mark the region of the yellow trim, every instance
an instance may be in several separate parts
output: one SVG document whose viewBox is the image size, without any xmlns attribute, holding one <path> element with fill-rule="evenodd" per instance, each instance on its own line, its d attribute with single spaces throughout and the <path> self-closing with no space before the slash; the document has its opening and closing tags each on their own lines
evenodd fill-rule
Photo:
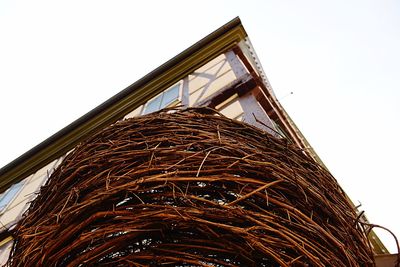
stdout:
<svg viewBox="0 0 400 267">
<path fill-rule="evenodd" d="M 0 241 L 0 248 L 7 243 L 13 240 L 12 236 L 9 236 Z"/>
<path fill-rule="evenodd" d="M 1 190 L 5 190 L 11 183 L 15 183 L 25 178 L 50 162 L 60 157 L 75 147 L 80 142 L 97 131 L 109 125 L 122 118 L 131 111 L 147 101 L 195 70 L 214 58 L 232 48 L 247 36 L 243 26 L 240 24 L 218 38 L 200 48 L 169 69 L 154 78 L 142 86 L 133 90 L 130 94 L 99 114 L 95 115 L 95 117 L 85 122 L 41 150 L 23 163 L 13 168 L 9 171 L 0 176 L 0 186 Z"/>
</svg>

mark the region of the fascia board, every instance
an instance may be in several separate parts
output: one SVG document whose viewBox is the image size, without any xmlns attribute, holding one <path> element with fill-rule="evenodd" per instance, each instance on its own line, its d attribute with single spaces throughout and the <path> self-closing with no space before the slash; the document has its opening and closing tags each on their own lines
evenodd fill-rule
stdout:
<svg viewBox="0 0 400 267">
<path fill-rule="evenodd" d="M 246 31 L 244 29 L 239 18 L 235 18 L 164 64 L 133 84 L 58 132 L 24 154 L 5 166 L 0 171 L 0 193 L 4 191 L 13 184 L 18 182 L 37 170 L 74 148 L 77 144 L 96 132 L 122 118 L 128 113 L 181 79 L 217 56 L 231 49 L 247 37 Z"/>
</svg>

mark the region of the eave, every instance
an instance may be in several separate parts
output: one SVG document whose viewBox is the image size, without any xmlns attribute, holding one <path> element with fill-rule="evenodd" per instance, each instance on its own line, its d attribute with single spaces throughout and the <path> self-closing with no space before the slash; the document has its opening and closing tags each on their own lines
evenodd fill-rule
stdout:
<svg viewBox="0 0 400 267">
<path fill-rule="evenodd" d="M 5 166 L 0 169 L 0 192 L 4 191 L 11 185 L 20 181 L 30 174 L 71 150 L 80 142 L 98 130 L 122 118 L 129 112 L 133 110 L 162 91 L 209 61 L 232 48 L 247 36 L 239 18 L 237 17 L 190 47 L 131 85 L 72 123 L 50 137 Z"/>
</svg>

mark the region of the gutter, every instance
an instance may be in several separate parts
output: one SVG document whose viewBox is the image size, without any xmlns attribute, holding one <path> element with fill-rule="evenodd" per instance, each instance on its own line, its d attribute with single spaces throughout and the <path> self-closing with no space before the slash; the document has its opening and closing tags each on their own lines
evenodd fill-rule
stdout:
<svg viewBox="0 0 400 267">
<path fill-rule="evenodd" d="M 247 36 L 239 18 L 237 17 L 232 20 L 196 43 L 117 94 L 70 124 L 0 169 L 0 193 L 4 192 L 9 186 L 20 181 L 24 178 L 55 159 L 63 155 L 72 149 L 80 142 L 100 129 L 122 118 L 129 112 L 156 95 L 163 90 L 210 60 L 233 47 Z"/>
</svg>

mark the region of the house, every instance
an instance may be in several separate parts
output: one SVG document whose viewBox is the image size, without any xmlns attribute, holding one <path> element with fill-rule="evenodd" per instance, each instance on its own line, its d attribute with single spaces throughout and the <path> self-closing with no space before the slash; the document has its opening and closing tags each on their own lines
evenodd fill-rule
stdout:
<svg viewBox="0 0 400 267">
<path fill-rule="evenodd" d="M 287 138 L 305 153 L 324 167 L 323 163 L 281 105 L 276 97 L 243 26 L 239 18 L 235 18 L 164 64 L 44 141 L 7 165 L 0 169 L 0 189 L 3 193 L 0 197 L 0 221 L 2 226 L 0 236 L 0 257 L 2 263 L 7 258 L 12 241 L 10 230 L 20 218 L 39 189 L 67 154 L 80 142 L 107 126 L 122 119 L 150 113 L 166 107 L 179 106 L 189 107 L 198 106 L 206 106 L 216 109 L 229 118 L 251 124 L 280 138 Z M 376 254 L 387 254 L 388 252 L 377 236 L 372 232 L 370 236 L 371 243 Z"/>
</svg>

